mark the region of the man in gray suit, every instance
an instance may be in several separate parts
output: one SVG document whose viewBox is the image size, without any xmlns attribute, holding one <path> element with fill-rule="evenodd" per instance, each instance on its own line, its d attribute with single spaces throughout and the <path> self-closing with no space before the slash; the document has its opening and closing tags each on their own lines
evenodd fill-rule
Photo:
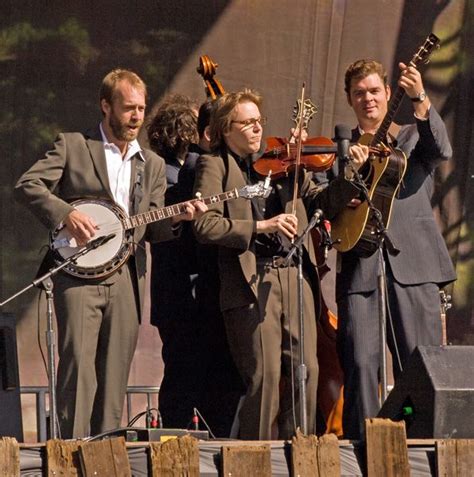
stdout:
<svg viewBox="0 0 474 477">
<path fill-rule="evenodd" d="M 55 307 L 57 316 L 59 357 L 57 386 L 59 424 L 62 438 L 74 438 L 97 434 L 120 427 L 124 400 L 130 367 L 136 345 L 144 292 L 146 265 L 144 241 L 169 239 L 178 231 L 181 219 L 191 220 L 197 210 L 205 210 L 204 204 L 198 203 L 196 207 L 187 203 L 186 213 L 173 219 L 135 228 L 131 240 L 134 249 L 126 263 L 112 273 L 101 278 L 72 276 L 61 271 L 55 278 Z M 110 201 L 121 206 L 125 213 L 132 215 L 163 206 L 166 188 L 165 165 L 163 159 L 138 144 L 137 137 L 144 118 L 146 103 L 146 86 L 139 76 L 128 70 L 116 69 L 106 75 L 100 88 L 100 105 L 103 118 L 100 124 L 85 133 L 64 133 L 59 135 L 52 149 L 20 178 L 15 189 L 17 199 L 27 205 L 49 230 L 54 230 L 62 223 L 79 245 L 84 245 L 96 235 L 98 222 L 69 203 L 77 198 L 100 199 Z"/>
<path fill-rule="evenodd" d="M 408 161 L 407 170 L 393 204 L 388 236 L 401 253 L 394 254 L 383 251 L 387 282 L 388 319 L 392 321 L 394 327 L 388 326 L 387 338 L 393 357 L 395 378 L 400 374 L 416 345 L 440 345 L 442 337 L 439 291 L 440 287 L 455 280 L 455 273 L 446 246 L 435 222 L 430 201 L 433 192 L 435 168 L 443 161 L 448 160 L 452 152 L 444 123 L 426 95 L 420 73 L 416 68 L 400 63 L 401 72 L 398 83 L 412 101 L 415 123 L 401 127 L 393 124 L 388 131 L 389 141 L 405 153 Z M 376 417 L 379 409 L 379 340 L 377 278 L 379 267 L 378 252 L 367 258 L 362 258 L 352 251 L 338 255 L 336 290 L 339 323 L 338 344 L 344 372 L 344 396 L 343 429 L 345 438 L 358 439 L 363 438 L 365 417 Z M 385 70 L 381 64 L 372 60 L 359 60 L 348 67 L 345 76 L 345 88 L 347 99 L 357 118 L 358 126 L 353 132 L 352 140 L 356 142 L 363 133 L 375 134 L 385 117 L 391 93 Z M 357 201 L 353 201 L 352 206 L 357 206 Z"/>
<path fill-rule="evenodd" d="M 198 240 L 204 243 L 215 243 L 218 247 L 218 261 L 221 286 L 220 303 L 232 356 L 247 389 L 239 415 L 241 439 L 290 439 L 298 423 L 292 417 L 300 412 L 292 407 L 292 381 L 298 362 L 300 344 L 296 295 L 297 285 L 297 268 L 291 263 L 285 265 L 284 258 L 290 249 L 290 240 L 303 231 L 317 208 L 321 208 L 328 217 L 334 216 L 346 202 L 357 195 L 357 189 L 343 177 L 337 179 L 323 191 L 312 182 L 309 173 L 300 170 L 299 194 L 292 212 L 293 184 L 292 175 L 275 180 L 269 198 L 248 200 L 240 199 L 211 206 L 194 224 Z M 196 168 L 195 191 L 207 196 L 251 184 L 263 179 L 252 167 L 261 146 L 264 119 L 260 113 L 261 97 L 250 91 L 227 94 L 218 99 L 210 122 L 211 149 L 214 153 L 199 157 Z M 304 358 L 307 369 L 307 401 L 308 433 L 315 433 L 318 366 L 316 355 L 316 327 L 314 302 L 311 275 L 315 273 L 315 253 L 309 235 L 304 245 L 303 311 L 305 334 Z M 365 161 L 369 150 L 364 146 L 354 146 L 351 150 L 357 168 Z"/>
</svg>

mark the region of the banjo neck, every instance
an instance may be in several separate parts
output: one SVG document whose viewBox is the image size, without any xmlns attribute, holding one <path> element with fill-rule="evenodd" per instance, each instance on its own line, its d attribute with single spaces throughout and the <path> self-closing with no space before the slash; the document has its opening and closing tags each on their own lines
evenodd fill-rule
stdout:
<svg viewBox="0 0 474 477">
<path fill-rule="evenodd" d="M 229 200 L 238 198 L 240 196 L 239 191 L 236 187 L 235 189 L 228 191 L 204 198 L 196 199 L 152 210 L 123 219 L 124 228 L 127 230 L 177 216 L 186 213 L 186 204 L 190 202 L 192 203 L 199 200 L 208 205 L 214 204 Z"/>
</svg>

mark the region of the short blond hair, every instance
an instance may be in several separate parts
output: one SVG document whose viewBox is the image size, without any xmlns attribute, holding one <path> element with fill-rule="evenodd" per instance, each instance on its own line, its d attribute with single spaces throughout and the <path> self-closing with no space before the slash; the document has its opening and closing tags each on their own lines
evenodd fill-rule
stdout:
<svg viewBox="0 0 474 477">
<path fill-rule="evenodd" d="M 210 121 L 210 148 L 212 152 L 217 152 L 225 146 L 224 134 L 230 130 L 234 109 L 239 104 L 249 102 L 256 104 L 259 109 L 262 103 L 262 97 L 259 93 L 246 88 L 244 91 L 227 93 L 216 100 Z"/>
<path fill-rule="evenodd" d="M 104 78 L 101 85 L 99 93 L 99 101 L 101 102 L 103 98 L 108 104 L 112 104 L 116 91 L 118 83 L 124 80 L 137 89 L 142 90 L 146 98 L 147 95 L 147 87 L 143 80 L 135 73 L 129 70 L 117 68 L 109 72 Z"/>
</svg>

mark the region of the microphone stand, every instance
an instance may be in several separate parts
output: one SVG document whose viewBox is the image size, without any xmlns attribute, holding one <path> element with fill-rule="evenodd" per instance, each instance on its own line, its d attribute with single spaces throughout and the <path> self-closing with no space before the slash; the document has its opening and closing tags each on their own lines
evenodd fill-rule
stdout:
<svg viewBox="0 0 474 477">
<path fill-rule="evenodd" d="M 366 186 L 359 173 L 351 166 L 354 176 L 354 184 L 360 189 L 377 224 L 376 230 L 376 234 L 378 245 L 377 254 L 378 252 L 378 264 L 377 287 L 378 302 L 379 330 L 380 337 L 379 344 L 379 352 L 380 360 L 379 364 L 380 370 L 380 376 L 381 394 L 379 398 L 380 407 L 384 403 L 388 396 L 387 385 L 387 354 L 386 350 L 387 336 L 386 326 L 387 318 L 386 274 L 385 263 L 383 253 L 384 247 L 390 255 L 398 255 L 400 251 L 394 244 L 390 238 L 384 225 L 381 212 L 375 207 L 370 197 Z"/>
<path fill-rule="evenodd" d="M 285 266 L 289 266 L 292 259 L 296 256 L 297 268 L 297 286 L 298 308 L 299 336 L 299 364 L 296 372 L 299 393 L 300 415 L 300 424 L 303 434 L 307 435 L 308 426 L 307 409 L 307 395 L 306 390 L 307 368 L 304 359 L 304 350 L 305 334 L 304 330 L 303 301 L 303 243 L 309 233 L 320 221 L 323 214 L 321 210 L 317 209 L 300 237 L 292 243 L 289 251 L 284 261 Z"/>
<path fill-rule="evenodd" d="M 55 440 L 58 436 L 57 414 L 56 385 L 55 350 L 55 332 L 53 326 L 53 312 L 54 306 L 53 283 L 51 278 L 68 265 L 76 263 L 79 258 L 96 249 L 110 240 L 116 234 L 104 236 L 91 241 L 82 249 L 73 255 L 66 259 L 59 265 L 50 269 L 47 273 L 32 281 L 30 284 L 0 303 L 0 308 L 33 287 L 44 288 L 46 295 L 47 308 L 46 313 L 47 318 L 46 341 L 48 353 L 48 383 L 49 399 L 50 421 L 50 438 Z"/>
</svg>

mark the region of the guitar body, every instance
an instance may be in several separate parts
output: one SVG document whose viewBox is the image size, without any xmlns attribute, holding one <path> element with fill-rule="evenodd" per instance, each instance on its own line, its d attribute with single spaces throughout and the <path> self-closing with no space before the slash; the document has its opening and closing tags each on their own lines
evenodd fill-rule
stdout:
<svg viewBox="0 0 474 477">
<path fill-rule="evenodd" d="M 407 160 L 402 150 L 392 149 L 389 157 L 370 157 L 366 164 L 359 172 L 363 179 L 369 193 L 369 197 L 376 209 L 380 211 L 382 222 L 386 228 L 389 224 L 393 202 L 407 168 Z M 367 257 L 376 252 L 378 245 L 377 222 L 365 199 L 358 207 L 346 207 L 332 222 L 332 237 L 335 242 L 334 247 L 340 252 L 346 252 L 353 249 L 360 256 Z M 371 145 L 373 135 L 366 134 L 360 138 L 360 144 Z"/>
</svg>

